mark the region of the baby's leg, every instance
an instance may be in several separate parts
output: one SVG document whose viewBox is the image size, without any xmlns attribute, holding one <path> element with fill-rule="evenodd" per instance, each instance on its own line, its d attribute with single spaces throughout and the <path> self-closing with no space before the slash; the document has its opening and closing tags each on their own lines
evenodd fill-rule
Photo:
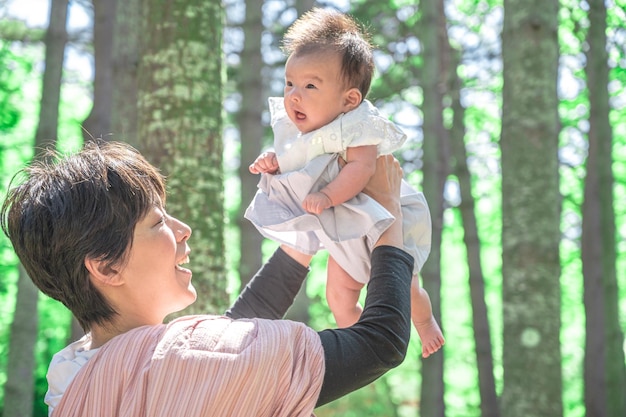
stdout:
<svg viewBox="0 0 626 417">
<path fill-rule="evenodd" d="M 358 321 L 362 312 L 362 308 L 358 301 L 363 284 L 356 281 L 342 268 L 336 262 L 330 255 L 329 255 L 327 269 L 327 278 L 326 295 L 329 306 L 335 318 L 338 328 L 348 327 Z"/>
<path fill-rule="evenodd" d="M 413 277 L 411 285 L 411 315 L 412 321 L 419 335 L 422 345 L 422 355 L 425 358 L 439 350 L 445 342 L 442 332 L 433 315 L 430 299 L 427 293 L 419 284 L 419 277 L 416 273 Z"/>
</svg>

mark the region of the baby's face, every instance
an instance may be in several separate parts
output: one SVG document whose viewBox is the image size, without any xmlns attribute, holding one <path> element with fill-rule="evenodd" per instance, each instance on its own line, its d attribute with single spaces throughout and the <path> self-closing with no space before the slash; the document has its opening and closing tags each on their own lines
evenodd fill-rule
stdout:
<svg viewBox="0 0 626 417">
<path fill-rule="evenodd" d="M 346 95 L 347 91 L 341 79 L 341 64 L 339 56 L 335 53 L 320 52 L 301 55 L 291 55 L 286 63 L 285 72 L 284 105 L 289 117 L 302 133 L 307 133 L 317 129 L 331 122 L 341 114 L 350 110 Z"/>
</svg>

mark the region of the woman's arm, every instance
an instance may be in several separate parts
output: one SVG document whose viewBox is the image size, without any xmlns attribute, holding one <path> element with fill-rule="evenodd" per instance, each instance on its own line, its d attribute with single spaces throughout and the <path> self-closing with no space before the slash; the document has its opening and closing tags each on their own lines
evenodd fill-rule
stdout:
<svg viewBox="0 0 626 417">
<path fill-rule="evenodd" d="M 381 236 L 372 252 L 372 269 L 363 312 L 358 322 L 349 328 L 323 331 L 319 333 L 325 355 L 326 370 L 323 385 L 317 405 L 322 405 L 368 384 L 402 362 L 405 356 L 410 336 L 411 325 L 410 314 L 410 286 L 414 261 L 410 255 L 403 251 L 402 218 L 400 203 L 400 187 L 402 172 L 397 161 L 392 156 L 384 156 L 377 159 L 375 174 L 364 191 L 375 199 L 395 216 L 396 220 Z"/>
<path fill-rule="evenodd" d="M 317 406 L 321 406 L 370 383 L 401 363 L 404 359 L 409 341 L 411 327 L 410 314 L 410 286 L 413 264 L 412 257 L 400 249 L 390 246 L 379 246 L 372 252 L 372 270 L 363 312 L 359 321 L 352 326 L 344 329 L 325 330 L 319 333 L 324 351 L 326 369 L 323 383 Z"/>
<path fill-rule="evenodd" d="M 245 318 L 255 318 L 281 319 L 293 302 L 309 270 L 308 266 L 311 256 L 302 254 L 286 246 L 278 248 L 270 258 L 254 276 L 241 293 L 230 308 L 226 311 L 226 315 L 234 319 Z"/>
</svg>

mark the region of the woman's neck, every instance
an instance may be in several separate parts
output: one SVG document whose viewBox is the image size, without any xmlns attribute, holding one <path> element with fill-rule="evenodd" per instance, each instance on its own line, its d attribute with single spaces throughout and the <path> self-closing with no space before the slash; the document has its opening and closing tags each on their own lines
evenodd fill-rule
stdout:
<svg viewBox="0 0 626 417">
<path fill-rule="evenodd" d="M 148 325 L 157 325 L 162 324 L 164 318 L 160 319 L 156 318 L 148 319 L 144 317 L 131 316 L 131 318 L 128 318 L 128 314 L 125 316 L 128 320 L 118 320 L 101 325 L 97 324 L 92 325 L 90 330 L 92 342 L 91 348 L 96 348 L 100 347 L 115 337 L 135 328 Z"/>
<path fill-rule="evenodd" d="M 99 348 L 113 338 L 123 333 L 124 332 L 120 331 L 115 327 L 104 327 L 99 325 L 95 325 L 90 329 L 91 339 L 91 349 Z"/>
</svg>

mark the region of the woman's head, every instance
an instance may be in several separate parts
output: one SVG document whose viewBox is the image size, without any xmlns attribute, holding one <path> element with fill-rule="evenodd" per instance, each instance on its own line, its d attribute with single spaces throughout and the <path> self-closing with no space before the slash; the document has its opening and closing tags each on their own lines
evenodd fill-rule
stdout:
<svg viewBox="0 0 626 417">
<path fill-rule="evenodd" d="M 59 155 L 50 155 L 23 169 L 24 181 L 10 190 L 2 206 L 1 216 L 2 228 L 12 242 L 16 253 L 30 277 L 40 290 L 49 296 L 60 301 L 70 309 L 86 331 L 94 324 L 105 324 L 111 321 L 117 313 L 89 278 L 89 272 L 85 265 L 86 259 L 96 259 L 110 266 L 123 264 L 132 242 L 135 225 L 155 206 L 161 207 L 165 200 L 165 188 L 163 176 L 136 151 L 126 144 L 96 141 L 87 143 L 83 150 L 75 154 L 54 160 Z"/>
</svg>

